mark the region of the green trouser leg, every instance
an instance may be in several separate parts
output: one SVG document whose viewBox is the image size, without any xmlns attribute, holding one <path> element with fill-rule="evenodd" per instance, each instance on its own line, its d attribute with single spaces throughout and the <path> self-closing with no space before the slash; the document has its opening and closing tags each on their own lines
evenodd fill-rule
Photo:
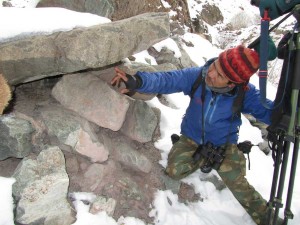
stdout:
<svg viewBox="0 0 300 225">
<path fill-rule="evenodd" d="M 195 163 L 192 157 L 198 146 L 195 142 L 188 138 L 183 135 L 181 135 L 179 141 L 174 144 L 168 156 L 168 164 L 166 169 L 166 173 L 172 178 L 176 180 L 182 179 L 195 171 L 199 168 L 202 161 L 200 160 L 196 162 Z"/>
<path fill-rule="evenodd" d="M 246 160 L 244 155 L 237 147 L 237 146 L 232 144 L 227 147 L 226 151 L 226 155 L 224 160 L 221 166 L 218 171 L 219 175 L 235 197 L 248 213 L 257 224 L 261 225 L 266 224 L 267 208 L 267 203 L 257 191 L 250 185 L 245 177 L 246 173 Z"/>
<path fill-rule="evenodd" d="M 267 209 L 266 202 L 258 192 L 250 185 L 245 177 L 246 171 L 246 161 L 242 152 L 238 149 L 236 145 L 229 145 L 226 150 L 226 156 L 221 166 L 218 171 L 219 175 L 238 201 L 245 209 L 255 222 L 260 225 L 266 224 L 266 215 Z M 198 169 L 204 163 L 204 159 L 197 162 L 193 162 L 192 156 L 198 147 L 196 143 L 190 139 L 182 135 L 179 141 L 174 144 L 168 156 L 168 164 L 166 170 L 167 174 L 174 179 L 178 180 L 184 178 Z"/>
</svg>

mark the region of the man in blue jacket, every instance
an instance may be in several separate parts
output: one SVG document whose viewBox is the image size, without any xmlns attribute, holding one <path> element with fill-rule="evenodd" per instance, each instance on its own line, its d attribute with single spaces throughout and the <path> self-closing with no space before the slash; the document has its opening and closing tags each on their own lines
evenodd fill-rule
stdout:
<svg viewBox="0 0 300 225">
<path fill-rule="evenodd" d="M 127 93 L 134 91 L 145 93 L 154 93 L 167 94 L 181 92 L 192 97 L 181 125 L 181 137 L 173 146 L 168 156 L 168 161 L 166 173 L 174 179 L 180 179 L 187 176 L 200 168 L 207 172 L 211 167 L 215 168 L 220 176 L 236 198 L 257 224 L 267 224 L 266 218 L 267 212 L 266 200 L 250 185 L 245 177 L 246 173 L 246 161 L 243 152 L 238 149 L 237 145 L 239 128 L 241 124 L 240 112 L 250 114 L 266 124 L 270 123 L 271 110 L 264 108 L 260 102 L 260 93 L 249 81 L 250 77 L 259 69 L 259 57 L 256 51 L 240 46 L 222 52 L 219 57 L 209 60 L 204 66 L 164 72 L 138 72 L 135 76 L 131 76 L 116 68 L 116 76 L 111 80 L 111 85 L 118 85 L 123 81 L 126 86 L 120 93 Z M 233 114 L 234 100 L 243 95 L 239 111 Z M 194 90 L 193 86 L 198 80 L 200 75 L 200 85 Z M 267 101 L 268 106 L 272 107 L 272 101 Z"/>
</svg>

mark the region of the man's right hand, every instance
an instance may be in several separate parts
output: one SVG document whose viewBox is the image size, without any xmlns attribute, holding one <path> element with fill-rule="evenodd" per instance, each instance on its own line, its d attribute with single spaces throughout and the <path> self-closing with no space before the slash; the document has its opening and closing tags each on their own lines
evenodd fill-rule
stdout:
<svg viewBox="0 0 300 225">
<path fill-rule="evenodd" d="M 137 75 L 132 76 L 132 75 L 127 74 L 123 71 L 116 67 L 115 69 L 116 75 L 111 81 L 111 83 L 114 87 L 116 84 L 118 88 L 120 87 L 120 83 L 122 82 L 125 84 L 126 88 L 122 88 L 120 91 L 121 93 L 126 94 L 130 96 L 134 94 L 136 89 L 140 88 L 142 85 L 142 79 Z"/>
<path fill-rule="evenodd" d="M 123 82 L 124 82 L 126 86 L 126 81 L 127 83 L 128 79 L 125 72 L 120 69 L 116 67 L 115 66 L 115 71 L 116 75 L 112 78 L 111 83 L 112 86 L 115 86 L 120 87 L 122 81 Z M 127 87 L 122 89 L 121 88 L 120 93 L 125 94 L 130 92 L 130 91 Z"/>
</svg>

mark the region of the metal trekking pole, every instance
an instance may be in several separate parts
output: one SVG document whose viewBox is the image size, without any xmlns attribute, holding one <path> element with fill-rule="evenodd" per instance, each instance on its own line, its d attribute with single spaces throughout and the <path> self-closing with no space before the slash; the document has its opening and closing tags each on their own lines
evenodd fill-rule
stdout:
<svg viewBox="0 0 300 225">
<path fill-rule="evenodd" d="M 293 214 L 291 211 L 291 206 L 292 198 L 294 187 L 296 172 L 298 156 L 299 146 L 299 133 L 300 126 L 299 122 L 298 123 L 297 126 L 297 135 L 294 146 L 293 153 L 292 163 L 290 176 L 290 180 L 289 185 L 288 192 L 284 214 L 284 223 L 282 224 L 287 225 L 288 223 L 288 219 L 293 219 Z M 298 113 L 298 121 L 299 121 L 300 119 L 300 113 Z M 300 110 L 298 107 L 298 111 Z"/>
<path fill-rule="evenodd" d="M 273 216 L 273 209 L 277 203 L 277 202 L 275 199 L 276 192 L 277 190 L 278 180 L 281 164 L 282 157 L 284 146 L 284 135 L 282 134 L 281 133 L 278 137 L 278 142 L 275 144 L 277 149 L 275 157 L 275 161 L 274 168 L 272 183 L 270 195 L 270 199 L 268 203 L 268 208 L 269 206 L 268 213 L 268 218 L 267 216 L 268 225 L 272 225 L 271 222 Z M 273 145 L 272 150 L 275 151 L 275 146 L 274 147 Z"/>
<path fill-rule="evenodd" d="M 277 194 L 273 201 L 273 205 L 275 209 L 274 215 L 273 218 L 273 225 L 276 225 L 277 223 L 279 213 L 279 209 L 283 207 L 282 200 L 282 198 L 284 186 L 286 174 L 288 162 L 290 150 L 290 141 L 285 141 L 283 153 L 283 160 L 281 168 L 279 181 Z"/>
<path fill-rule="evenodd" d="M 284 212 L 284 222 L 283 224 L 287 225 L 289 219 L 293 219 L 293 214 L 290 209 L 294 187 L 295 178 L 297 165 L 297 161 L 299 148 L 300 116 L 299 106 L 300 74 L 300 35 L 298 31 L 297 34 L 290 40 L 289 47 L 289 51 L 295 51 L 295 60 L 292 67 L 293 74 L 288 74 L 292 76 L 292 82 L 289 88 L 291 88 L 290 105 L 290 110 L 289 115 L 285 115 L 286 118 L 288 118 L 288 126 L 286 131 L 282 131 L 279 136 L 279 140 L 276 147 L 280 151 L 277 151 L 275 166 L 274 170 L 270 200 L 268 203 L 269 208 L 268 215 L 268 225 L 276 225 L 278 219 L 279 209 L 283 207 L 282 200 L 285 179 L 290 150 L 291 143 L 294 143 L 292 160 L 291 167 L 286 204 Z M 275 194 L 277 185 L 281 157 L 281 153 L 283 155 L 283 159 L 280 174 L 277 194 L 275 198 Z M 299 29 L 299 20 L 297 24 L 297 29 Z M 272 217 L 273 210 L 275 208 L 273 218 Z"/>
<path fill-rule="evenodd" d="M 294 106 L 292 111 L 292 115 L 295 119 L 294 123 L 295 123 L 294 129 L 289 131 L 294 133 L 294 138 L 295 136 L 294 143 L 293 154 L 291 168 L 289 184 L 287 197 L 285 210 L 284 213 L 284 223 L 282 223 L 286 225 L 288 223 L 288 219 L 293 219 L 293 215 L 290 208 L 291 206 L 292 197 L 294 188 L 294 184 L 295 180 L 297 164 L 299 147 L 300 123 L 300 109 L 299 102 L 300 96 L 299 98 L 300 82 L 300 33 L 298 32 L 296 36 L 295 45 L 296 50 L 294 70 L 293 77 L 292 98 L 292 105 Z M 298 22 L 298 29 L 299 27 L 299 20 Z"/>
</svg>

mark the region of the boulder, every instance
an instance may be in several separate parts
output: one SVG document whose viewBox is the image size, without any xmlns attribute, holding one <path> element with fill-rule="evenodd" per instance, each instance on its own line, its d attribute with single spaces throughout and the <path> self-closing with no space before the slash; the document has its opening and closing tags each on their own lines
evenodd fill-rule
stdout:
<svg viewBox="0 0 300 225">
<path fill-rule="evenodd" d="M 116 131 L 120 129 L 125 119 L 129 104 L 128 97 L 115 92 L 110 86 L 99 78 L 91 74 L 86 73 L 84 74 L 76 74 L 65 76 L 56 84 L 52 91 L 53 97 L 61 103 L 65 107 L 76 112 L 81 116 L 94 123 L 102 127 L 112 129 L 110 130 Z"/>
<path fill-rule="evenodd" d="M 91 27 L 74 29 L 66 32 L 59 32 L 48 35 L 41 35 L 1 44 L 0 47 L 0 71 L 6 78 L 9 84 L 14 85 L 61 74 L 65 74 L 88 69 L 98 68 L 113 64 L 133 54 L 147 49 L 154 44 L 168 37 L 170 32 L 168 14 L 164 13 L 148 13 L 110 23 L 96 25 Z"/>
<path fill-rule="evenodd" d="M 34 130 L 31 124 L 26 120 L 16 117 L 13 113 L 8 115 L 2 116 L 0 118 L 0 156 L 0 160 L 6 159 L 10 157 L 23 158 L 27 156 L 32 151 L 33 147 L 31 140 Z"/>
<path fill-rule="evenodd" d="M 13 194 L 19 199 L 16 211 L 16 220 L 18 223 L 31 225 L 36 224 L 42 224 L 47 225 L 54 224 L 69 225 L 76 219 L 73 217 L 72 210 L 67 200 L 67 196 L 69 183 L 68 175 L 65 169 L 65 159 L 63 154 L 58 147 L 48 147 L 39 154 L 36 159 L 28 157 L 24 158 L 16 170 L 13 176 L 16 180 L 16 182 L 13 186 Z"/>
</svg>

